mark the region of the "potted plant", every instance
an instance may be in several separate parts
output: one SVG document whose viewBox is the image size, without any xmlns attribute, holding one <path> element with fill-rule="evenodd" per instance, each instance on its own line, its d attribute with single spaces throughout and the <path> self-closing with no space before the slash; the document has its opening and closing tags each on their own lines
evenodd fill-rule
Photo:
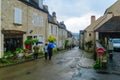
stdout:
<svg viewBox="0 0 120 80">
<path fill-rule="evenodd" d="M 5 52 L 3 56 L 4 58 L 8 58 L 13 56 L 13 53 L 10 51 L 6 52 Z"/>
<path fill-rule="evenodd" d="M 22 58 L 24 55 L 24 49 L 22 48 L 16 48 L 15 54 L 16 53 L 18 59 L 22 59 Z"/>
</svg>

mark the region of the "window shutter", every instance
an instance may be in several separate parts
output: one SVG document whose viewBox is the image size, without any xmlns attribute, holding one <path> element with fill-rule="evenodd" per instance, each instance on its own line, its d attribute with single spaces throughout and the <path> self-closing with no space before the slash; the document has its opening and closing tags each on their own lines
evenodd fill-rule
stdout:
<svg viewBox="0 0 120 80">
<path fill-rule="evenodd" d="M 22 10 L 18 8 L 15 8 L 14 11 L 14 23 L 17 24 L 22 24 Z"/>
</svg>

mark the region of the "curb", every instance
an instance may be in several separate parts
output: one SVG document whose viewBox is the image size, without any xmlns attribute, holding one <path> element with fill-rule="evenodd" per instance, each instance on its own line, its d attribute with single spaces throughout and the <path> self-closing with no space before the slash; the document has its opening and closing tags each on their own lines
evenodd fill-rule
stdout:
<svg viewBox="0 0 120 80">
<path fill-rule="evenodd" d="M 85 68 L 90 69 L 94 67 L 89 66 L 83 66 L 79 64 L 77 65 L 81 67 L 81 68 Z"/>
<path fill-rule="evenodd" d="M 15 63 L 6 65 L 0 66 L 0 68 L 3 68 L 13 66 L 24 63 L 32 61 L 34 61 L 34 59 L 31 59 L 27 60 Z M 62 51 L 62 53 L 67 51 L 69 50 L 65 50 L 58 52 L 61 53 Z M 38 59 L 44 58 L 44 54 L 43 56 L 38 57 Z M 55 52 L 55 54 L 56 54 L 56 53 Z"/>
<path fill-rule="evenodd" d="M 96 70 L 97 73 L 106 74 L 111 74 L 120 75 L 120 72 L 116 71 L 112 71 L 102 70 Z"/>
<path fill-rule="evenodd" d="M 0 66 L 0 68 L 8 67 L 20 64 L 32 61 L 34 61 L 34 59 L 30 59 L 28 60 L 27 60 L 15 63 L 2 66 Z M 40 59 L 44 57 L 45 56 L 42 56 L 40 57 L 37 58 Z"/>
</svg>

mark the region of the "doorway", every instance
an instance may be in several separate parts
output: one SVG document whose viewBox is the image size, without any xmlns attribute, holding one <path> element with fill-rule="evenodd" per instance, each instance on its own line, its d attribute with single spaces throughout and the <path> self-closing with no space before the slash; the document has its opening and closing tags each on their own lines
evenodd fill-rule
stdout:
<svg viewBox="0 0 120 80">
<path fill-rule="evenodd" d="M 5 36 L 4 41 L 4 50 L 5 52 L 10 51 L 15 51 L 17 47 L 18 48 L 22 48 L 23 46 L 23 38 L 22 37 L 20 38 L 15 37 L 13 38 L 6 38 Z M 12 35 L 12 37 L 13 37 L 13 36 Z"/>
</svg>

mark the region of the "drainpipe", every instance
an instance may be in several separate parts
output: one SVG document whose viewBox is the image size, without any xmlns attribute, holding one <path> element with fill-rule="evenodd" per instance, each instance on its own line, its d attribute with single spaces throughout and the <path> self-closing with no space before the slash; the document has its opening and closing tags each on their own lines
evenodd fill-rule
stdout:
<svg viewBox="0 0 120 80">
<path fill-rule="evenodd" d="M 0 0 L 0 59 L 2 56 L 2 48 L 1 44 L 2 46 L 1 42 L 2 38 L 1 37 L 2 36 L 1 33 L 1 0 Z"/>
<path fill-rule="evenodd" d="M 28 18 L 29 14 L 28 9 L 29 5 L 27 3 L 27 34 L 29 34 L 28 22 Z"/>
</svg>

